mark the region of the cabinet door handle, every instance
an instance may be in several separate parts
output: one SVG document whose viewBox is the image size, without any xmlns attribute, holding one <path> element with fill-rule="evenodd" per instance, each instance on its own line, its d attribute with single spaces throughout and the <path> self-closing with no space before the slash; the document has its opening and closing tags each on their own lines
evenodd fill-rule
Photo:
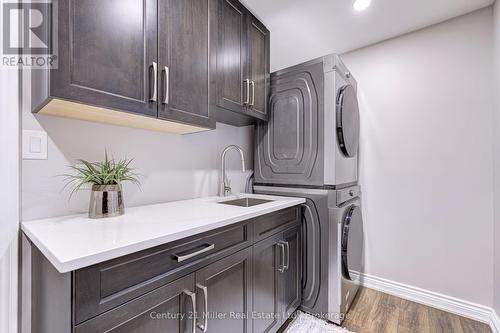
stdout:
<svg viewBox="0 0 500 333">
<path fill-rule="evenodd" d="M 243 103 L 244 104 L 249 104 L 250 96 L 250 81 L 249 79 L 245 79 L 244 81 L 245 83 L 246 99 Z"/>
<path fill-rule="evenodd" d="M 191 299 L 193 311 L 192 320 L 192 333 L 196 333 L 196 294 L 188 290 L 184 290 L 183 293 L 185 294 Z"/>
<path fill-rule="evenodd" d="M 278 271 L 282 273 L 284 273 L 285 270 L 284 265 L 285 247 L 283 243 L 281 242 L 280 242 L 276 244 L 280 249 L 280 256 L 278 266 Z"/>
<path fill-rule="evenodd" d="M 169 67 L 165 66 L 163 71 L 162 72 L 164 77 L 163 78 L 164 85 L 163 98 L 162 104 L 169 104 Z"/>
<path fill-rule="evenodd" d="M 173 257 L 179 262 L 181 262 L 187 260 L 191 258 L 209 251 L 214 249 L 215 248 L 215 244 L 205 244 L 205 247 L 202 249 L 188 254 L 182 255 L 175 255 L 174 253 Z"/>
<path fill-rule="evenodd" d="M 203 293 L 204 297 L 204 314 L 203 312 L 204 317 L 204 321 L 203 325 L 198 324 L 198 326 L 202 331 L 203 333 L 207 332 L 208 328 L 208 292 L 207 287 L 199 284 L 196 284 L 197 288 L 201 289 Z"/>
<path fill-rule="evenodd" d="M 253 81 L 251 81 L 252 93 L 252 97 L 251 101 L 252 100 L 250 104 L 248 105 L 253 106 L 255 103 L 255 82 Z"/>
<path fill-rule="evenodd" d="M 150 81 L 150 89 L 151 91 L 151 86 L 153 87 L 152 92 L 150 91 L 150 102 L 156 102 L 157 100 L 157 63 L 155 62 L 153 62 L 151 68 L 150 66 L 150 71 L 152 67 L 153 75 L 152 74 L 153 81 L 153 83 L 152 86 Z M 151 79 L 151 75 L 150 73 L 150 77 Z"/>
<path fill-rule="evenodd" d="M 285 271 L 289 269 L 290 261 L 290 249 L 289 244 L 288 242 L 284 242 L 284 246 L 286 247 L 286 266 L 285 264 L 284 269 Z"/>
</svg>

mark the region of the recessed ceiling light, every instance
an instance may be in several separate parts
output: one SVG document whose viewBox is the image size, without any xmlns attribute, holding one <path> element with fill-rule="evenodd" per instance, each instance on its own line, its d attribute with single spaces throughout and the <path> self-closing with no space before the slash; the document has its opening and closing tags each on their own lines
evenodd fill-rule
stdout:
<svg viewBox="0 0 500 333">
<path fill-rule="evenodd" d="M 371 0 L 355 0 L 354 5 L 353 3 L 353 8 L 357 11 L 362 11 L 366 9 L 370 6 L 371 2 Z"/>
</svg>

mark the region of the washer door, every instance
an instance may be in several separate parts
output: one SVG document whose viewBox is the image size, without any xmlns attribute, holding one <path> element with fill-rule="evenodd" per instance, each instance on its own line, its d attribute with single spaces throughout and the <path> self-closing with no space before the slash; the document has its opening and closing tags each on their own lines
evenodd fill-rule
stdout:
<svg viewBox="0 0 500 333">
<path fill-rule="evenodd" d="M 363 250 L 363 223 L 361 209 L 358 205 L 352 205 L 347 210 L 344 217 L 342 228 L 341 253 L 342 273 L 344 278 L 355 282 L 359 282 L 360 274 L 363 270 L 362 256 Z"/>
<path fill-rule="evenodd" d="M 356 91 L 351 85 L 344 85 L 339 91 L 337 99 L 337 135 L 340 148 L 343 153 L 346 157 L 353 157 L 357 154 L 359 145 L 360 123 L 359 108 Z"/>
</svg>

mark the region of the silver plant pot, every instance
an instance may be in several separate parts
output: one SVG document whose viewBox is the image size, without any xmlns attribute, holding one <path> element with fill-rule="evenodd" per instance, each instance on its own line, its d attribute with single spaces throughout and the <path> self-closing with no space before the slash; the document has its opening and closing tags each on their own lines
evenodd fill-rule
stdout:
<svg viewBox="0 0 500 333">
<path fill-rule="evenodd" d="M 93 185 L 91 195 L 89 209 L 89 218 L 96 219 L 110 217 L 119 216 L 124 214 L 124 205 L 123 200 L 122 189 L 121 185 Z"/>
</svg>

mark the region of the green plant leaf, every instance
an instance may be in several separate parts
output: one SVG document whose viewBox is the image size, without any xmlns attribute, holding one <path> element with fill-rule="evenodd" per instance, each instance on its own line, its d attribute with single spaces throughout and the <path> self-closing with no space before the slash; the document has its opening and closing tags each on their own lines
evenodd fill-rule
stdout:
<svg viewBox="0 0 500 333">
<path fill-rule="evenodd" d="M 113 158 L 110 159 L 106 150 L 105 151 L 105 156 L 103 161 L 97 162 L 91 162 L 81 159 L 77 160 L 78 165 L 69 166 L 69 168 L 73 173 L 64 174 L 59 176 L 64 177 L 65 185 L 63 189 L 70 187 L 72 188 L 70 199 L 73 194 L 87 184 L 94 185 L 119 185 L 127 181 L 131 182 L 141 188 L 140 184 L 139 175 L 130 166 L 133 160 L 125 158 L 117 161 Z"/>
</svg>

